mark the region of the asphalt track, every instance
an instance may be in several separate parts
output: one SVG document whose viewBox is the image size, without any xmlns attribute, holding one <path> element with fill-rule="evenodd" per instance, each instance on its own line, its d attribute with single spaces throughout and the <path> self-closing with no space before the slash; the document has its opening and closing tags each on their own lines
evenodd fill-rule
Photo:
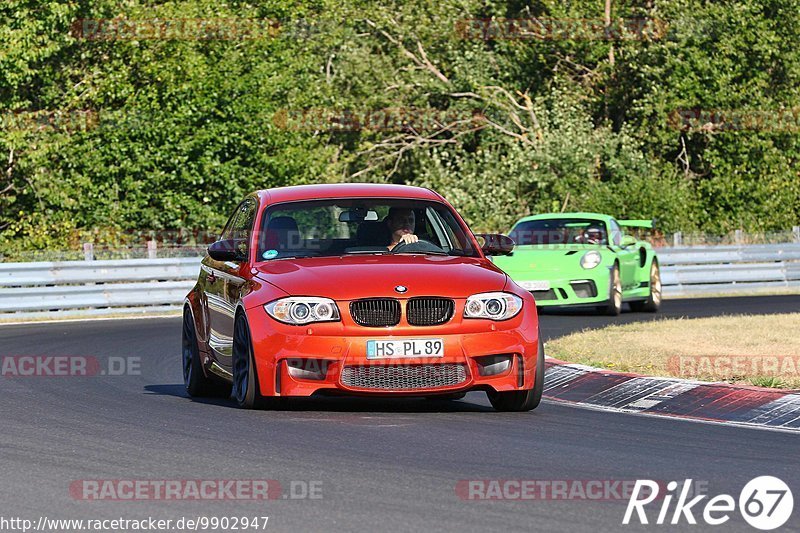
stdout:
<svg viewBox="0 0 800 533">
<path fill-rule="evenodd" d="M 205 516 L 270 516 L 268 531 L 664 531 L 664 526 L 621 526 L 626 501 L 478 501 L 461 499 L 455 489 L 459 480 L 631 480 L 643 478 L 665 481 L 691 478 L 700 482 L 712 496 L 723 492 L 737 497 L 746 482 L 759 475 L 776 475 L 794 489 L 796 508 L 786 530 L 800 531 L 800 435 L 589 410 L 546 402 L 531 414 L 495 413 L 481 392 L 460 401 L 325 399 L 294 402 L 291 411 L 245 412 L 222 400 L 192 401 L 183 392 L 180 370 L 180 318 L 0 326 L 0 356 L 56 355 L 141 358 L 141 373 L 121 376 L 0 378 L 1 517 L 40 518 L 174 518 Z M 173 501 L 81 501 L 70 496 L 69 484 L 81 479 L 278 479 L 286 496 L 292 481 L 321 482 L 321 499 L 201 502 Z M 572 313 L 547 313 L 542 316 L 543 333 L 549 338 L 586 327 L 667 317 L 798 311 L 800 297 L 765 297 L 667 301 L 658 316 L 628 313 L 616 319 Z M 725 526 L 666 526 L 668 530 L 753 531 L 736 512 Z M 652 523 L 659 510 L 655 506 L 649 514 Z"/>
</svg>

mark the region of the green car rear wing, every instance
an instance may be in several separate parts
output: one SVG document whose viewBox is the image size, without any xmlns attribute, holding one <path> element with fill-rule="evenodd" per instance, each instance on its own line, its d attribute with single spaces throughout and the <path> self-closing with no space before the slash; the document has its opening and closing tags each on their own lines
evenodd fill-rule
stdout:
<svg viewBox="0 0 800 533">
<path fill-rule="evenodd" d="M 618 220 L 620 226 L 627 227 L 635 227 L 653 229 L 655 224 L 655 220 Z"/>
</svg>

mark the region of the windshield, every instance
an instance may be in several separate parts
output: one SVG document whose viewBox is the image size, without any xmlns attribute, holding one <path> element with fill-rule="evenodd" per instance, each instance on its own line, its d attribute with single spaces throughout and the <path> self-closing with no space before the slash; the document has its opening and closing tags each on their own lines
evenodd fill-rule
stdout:
<svg viewBox="0 0 800 533">
<path fill-rule="evenodd" d="M 608 241 L 605 223 L 600 220 L 568 218 L 561 219 L 548 219 L 532 220 L 521 222 L 514 226 L 509 235 L 517 245 L 540 245 L 583 244 L 606 245 Z"/>
<path fill-rule="evenodd" d="M 437 202 L 415 200 L 355 198 L 306 201 L 278 204 L 267 209 L 262 220 L 258 254 L 259 260 L 273 260 L 291 257 L 310 257 L 370 254 L 411 253 L 479 257 L 478 253 L 467 234 L 449 207 Z M 419 242 L 396 244 L 399 236 L 404 234 L 415 235 Z"/>
</svg>

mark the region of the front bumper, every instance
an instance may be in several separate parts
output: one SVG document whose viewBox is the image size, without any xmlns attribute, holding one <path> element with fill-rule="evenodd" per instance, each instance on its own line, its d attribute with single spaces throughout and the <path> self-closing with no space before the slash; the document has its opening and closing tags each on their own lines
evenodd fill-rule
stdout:
<svg viewBox="0 0 800 533">
<path fill-rule="evenodd" d="M 535 290 L 529 291 L 535 298 L 537 307 L 577 305 L 599 305 L 608 301 L 610 290 L 610 277 L 608 268 L 597 267 L 597 274 L 591 277 L 586 276 L 587 270 L 572 276 L 548 278 L 539 277 L 536 281 L 546 280 L 551 287 L 547 290 Z M 515 282 L 521 285 L 526 282 L 533 281 L 531 274 L 527 273 L 522 275 L 509 274 Z"/>
<path fill-rule="evenodd" d="M 464 300 L 457 301 L 454 317 L 445 325 L 418 327 L 402 325 L 385 328 L 359 326 L 344 312 L 341 322 L 321 323 L 302 326 L 291 326 L 275 321 L 260 307 L 247 310 L 260 389 L 262 396 L 309 396 L 317 393 L 336 392 L 357 395 L 421 396 L 478 390 L 510 391 L 533 388 L 536 367 L 538 344 L 538 318 L 532 305 L 510 320 L 502 322 L 462 318 Z M 414 357 L 367 359 L 367 340 L 408 339 L 443 339 L 445 354 L 441 357 Z M 510 362 L 507 368 L 495 375 L 481 375 L 488 356 L 506 356 Z"/>
</svg>

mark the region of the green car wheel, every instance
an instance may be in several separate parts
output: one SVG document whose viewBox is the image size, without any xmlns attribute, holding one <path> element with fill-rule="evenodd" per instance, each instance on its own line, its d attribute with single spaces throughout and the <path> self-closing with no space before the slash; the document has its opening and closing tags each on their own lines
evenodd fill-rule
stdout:
<svg viewBox="0 0 800 533">
<path fill-rule="evenodd" d="M 656 312 L 660 309 L 662 298 L 662 286 L 660 274 L 660 268 L 656 259 L 654 259 L 651 265 L 649 285 L 650 289 L 650 293 L 646 301 L 640 301 L 630 302 L 630 306 L 633 311 Z"/>
<path fill-rule="evenodd" d="M 599 307 L 598 310 L 599 310 L 610 316 L 617 316 L 621 314 L 623 297 L 622 296 L 622 287 L 619 266 L 615 264 L 612 269 L 610 275 L 608 305 Z"/>
</svg>

